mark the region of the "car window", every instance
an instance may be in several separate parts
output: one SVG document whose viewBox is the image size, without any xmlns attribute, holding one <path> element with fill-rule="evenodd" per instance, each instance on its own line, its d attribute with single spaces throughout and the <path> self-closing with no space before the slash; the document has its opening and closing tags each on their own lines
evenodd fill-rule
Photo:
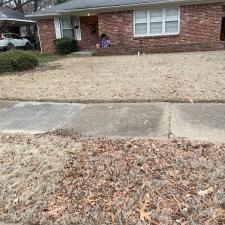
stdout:
<svg viewBox="0 0 225 225">
<path fill-rule="evenodd" d="M 11 34 L 11 37 L 14 39 L 22 39 L 19 35 L 13 34 Z"/>
<path fill-rule="evenodd" d="M 4 37 L 9 38 L 11 38 L 11 34 L 7 33 L 6 34 L 5 32 Z"/>
</svg>

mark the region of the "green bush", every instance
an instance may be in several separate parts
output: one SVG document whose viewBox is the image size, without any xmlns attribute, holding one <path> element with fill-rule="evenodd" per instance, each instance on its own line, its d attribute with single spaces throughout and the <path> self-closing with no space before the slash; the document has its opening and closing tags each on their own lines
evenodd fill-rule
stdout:
<svg viewBox="0 0 225 225">
<path fill-rule="evenodd" d="M 56 47 L 56 51 L 60 54 L 69 54 L 78 50 L 77 43 L 77 41 L 69 38 L 59 38 L 61 39 L 56 39 L 55 43 Z"/>
<path fill-rule="evenodd" d="M 35 68 L 39 63 L 39 61 L 37 57 L 32 52 L 17 50 L 11 50 L 11 51 L 0 53 L 0 73 L 11 72 L 15 72 L 27 70 Z"/>
</svg>

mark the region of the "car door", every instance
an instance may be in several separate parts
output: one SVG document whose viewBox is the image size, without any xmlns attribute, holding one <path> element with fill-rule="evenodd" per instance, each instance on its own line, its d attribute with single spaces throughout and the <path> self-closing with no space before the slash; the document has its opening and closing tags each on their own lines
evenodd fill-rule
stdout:
<svg viewBox="0 0 225 225">
<path fill-rule="evenodd" d="M 11 34 L 12 33 L 6 33 L 4 34 L 5 40 L 5 44 L 6 48 L 9 44 L 13 44 L 13 40 Z"/>
<path fill-rule="evenodd" d="M 16 34 L 11 34 L 13 45 L 16 47 L 24 47 L 26 43 L 25 42 L 23 39 L 23 38 Z"/>
</svg>

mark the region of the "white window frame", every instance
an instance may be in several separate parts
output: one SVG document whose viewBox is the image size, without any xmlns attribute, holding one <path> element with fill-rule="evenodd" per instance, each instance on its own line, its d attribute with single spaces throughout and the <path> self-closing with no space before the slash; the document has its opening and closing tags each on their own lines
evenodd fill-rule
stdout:
<svg viewBox="0 0 225 225">
<path fill-rule="evenodd" d="M 75 39 L 75 30 L 73 24 L 73 19 L 69 16 L 62 16 L 64 17 L 60 17 L 60 21 L 61 33 L 61 37 L 64 37 L 63 32 L 65 30 L 73 30 L 73 39 Z M 64 28 L 62 25 L 62 20 L 66 18 L 70 18 L 71 22 L 72 28 Z"/>
<path fill-rule="evenodd" d="M 167 8 L 157 8 L 146 10 L 145 9 L 141 10 L 134 10 L 133 13 L 133 36 L 136 37 L 148 37 L 161 36 L 165 36 L 176 35 L 180 34 L 180 7 L 169 7 Z M 150 22 L 151 24 L 150 18 L 150 14 L 152 10 L 156 10 L 158 9 L 162 10 L 162 33 L 156 34 L 150 34 Z M 175 20 L 166 20 L 166 10 L 169 9 L 178 9 L 178 31 L 173 33 L 167 33 L 165 32 L 166 26 L 166 22 L 173 21 L 177 21 Z M 136 20 L 135 16 L 137 11 L 147 11 L 147 34 L 145 35 L 140 35 L 136 34 L 135 29 L 136 31 L 136 24 L 139 24 L 135 22 L 137 21 Z"/>
</svg>

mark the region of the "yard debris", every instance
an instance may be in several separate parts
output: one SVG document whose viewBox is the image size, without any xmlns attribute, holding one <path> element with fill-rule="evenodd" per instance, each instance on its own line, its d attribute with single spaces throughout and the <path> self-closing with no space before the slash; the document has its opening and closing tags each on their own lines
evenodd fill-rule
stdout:
<svg viewBox="0 0 225 225">
<path fill-rule="evenodd" d="M 140 220 L 143 222 L 148 221 L 149 223 L 151 219 L 150 215 L 150 212 L 147 212 L 148 206 L 150 202 L 150 198 L 149 194 L 146 194 L 144 198 L 144 201 L 140 204 L 141 206 L 139 211 L 140 215 Z"/>
<path fill-rule="evenodd" d="M 197 192 L 198 195 L 203 196 L 208 195 L 212 193 L 213 193 L 214 189 L 213 191 L 213 187 L 211 187 L 205 190 L 201 190 Z"/>
<path fill-rule="evenodd" d="M 193 103 L 194 103 L 194 101 L 192 97 L 189 97 L 187 98 L 188 102 Z"/>
<path fill-rule="evenodd" d="M 0 135 L 0 167 L 0 221 L 25 224 L 82 225 L 172 225 L 219 225 L 225 224 L 225 192 L 224 188 L 225 176 L 225 145 L 217 145 L 178 140 L 159 141 L 147 139 L 137 140 L 115 139 L 69 136 L 69 134 L 58 133 L 34 136 L 30 135 Z"/>
</svg>

